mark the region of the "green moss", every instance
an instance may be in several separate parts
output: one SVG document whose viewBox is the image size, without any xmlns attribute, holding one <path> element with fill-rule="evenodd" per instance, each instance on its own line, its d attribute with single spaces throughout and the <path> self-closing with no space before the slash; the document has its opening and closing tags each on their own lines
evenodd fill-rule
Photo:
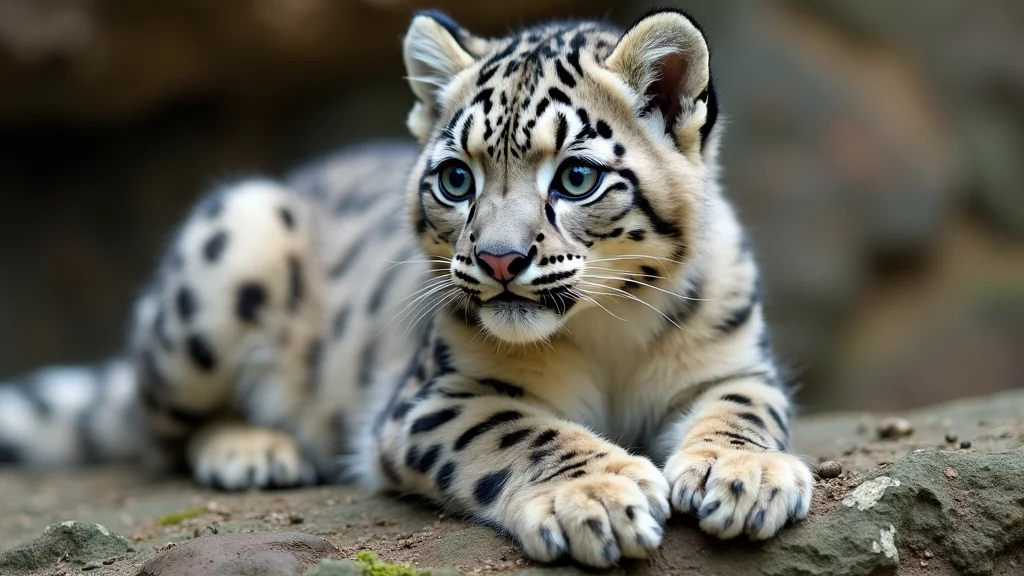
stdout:
<svg viewBox="0 0 1024 576">
<path fill-rule="evenodd" d="M 172 526 L 180 523 L 188 519 L 195 517 L 205 511 L 205 508 L 199 507 L 194 507 L 169 514 L 159 519 L 157 523 L 161 526 Z"/>
<path fill-rule="evenodd" d="M 404 565 L 396 564 L 390 564 L 380 561 L 375 553 L 367 551 L 358 553 L 356 563 L 361 569 L 365 576 L 431 576 L 431 571 L 427 570 L 418 570 Z"/>
</svg>

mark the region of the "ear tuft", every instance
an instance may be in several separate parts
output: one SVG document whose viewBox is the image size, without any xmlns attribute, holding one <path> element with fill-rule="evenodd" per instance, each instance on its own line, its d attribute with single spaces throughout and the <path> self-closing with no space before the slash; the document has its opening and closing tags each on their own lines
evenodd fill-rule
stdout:
<svg viewBox="0 0 1024 576">
<path fill-rule="evenodd" d="M 625 32 L 612 53 L 605 62 L 606 67 L 620 76 L 643 101 L 641 115 L 656 113 L 663 119 L 665 132 L 673 136 L 680 147 L 685 149 L 696 144 L 702 147 L 717 113 L 711 82 L 709 51 L 705 37 L 698 25 L 681 11 L 665 10 L 652 13 L 642 18 Z"/>
<path fill-rule="evenodd" d="M 437 93 L 448 85 L 457 74 L 472 65 L 476 59 L 463 44 L 475 45 L 479 42 L 450 18 L 439 11 L 426 11 L 417 14 L 412 21 L 403 43 L 403 49 L 408 83 L 419 101 L 412 110 L 407 123 L 411 132 L 421 141 L 425 140 L 437 116 Z"/>
</svg>

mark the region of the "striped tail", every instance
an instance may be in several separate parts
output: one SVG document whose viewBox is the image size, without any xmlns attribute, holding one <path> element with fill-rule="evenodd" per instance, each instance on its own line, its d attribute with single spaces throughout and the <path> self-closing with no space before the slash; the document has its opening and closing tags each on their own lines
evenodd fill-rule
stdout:
<svg viewBox="0 0 1024 576">
<path fill-rule="evenodd" d="M 126 359 L 117 358 L 98 365 L 48 367 L 9 382 L 0 383 L 0 465 L 14 463 L 36 466 L 66 466 L 134 460 L 140 456 L 145 442 L 141 416 L 137 406 L 137 385 L 133 367 Z"/>
</svg>

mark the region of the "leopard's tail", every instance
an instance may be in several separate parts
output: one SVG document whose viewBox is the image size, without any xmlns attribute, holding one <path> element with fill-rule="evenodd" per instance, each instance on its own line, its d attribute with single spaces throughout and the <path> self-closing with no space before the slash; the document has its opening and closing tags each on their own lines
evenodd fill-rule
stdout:
<svg viewBox="0 0 1024 576">
<path fill-rule="evenodd" d="M 140 456 L 144 445 L 144 437 L 141 414 L 137 406 L 137 387 L 134 367 L 124 358 L 115 358 L 97 365 L 48 367 L 7 382 L 0 382 L 0 465 L 14 463 L 32 466 L 66 466 L 134 460 Z"/>
</svg>

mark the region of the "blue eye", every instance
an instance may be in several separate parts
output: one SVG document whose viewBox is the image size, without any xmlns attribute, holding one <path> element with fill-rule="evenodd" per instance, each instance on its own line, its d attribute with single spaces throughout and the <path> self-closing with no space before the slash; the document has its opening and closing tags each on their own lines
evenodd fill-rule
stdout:
<svg viewBox="0 0 1024 576">
<path fill-rule="evenodd" d="M 565 164 L 560 168 L 551 187 L 562 196 L 572 199 L 581 199 L 591 194 L 598 188 L 604 173 L 600 168 L 586 164 L 572 162 Z"/>
<path fill-rule="evenodd" d="M 441 191 L 451 200 L 456 201 L 460 201 L 465 199 L 474 192 L 474 182 L 472 173 L 468 167 L 463 163 L 459 161 L 452 161 L 442 168 L 439 174 L 439 183 Z"/>
</svg>

